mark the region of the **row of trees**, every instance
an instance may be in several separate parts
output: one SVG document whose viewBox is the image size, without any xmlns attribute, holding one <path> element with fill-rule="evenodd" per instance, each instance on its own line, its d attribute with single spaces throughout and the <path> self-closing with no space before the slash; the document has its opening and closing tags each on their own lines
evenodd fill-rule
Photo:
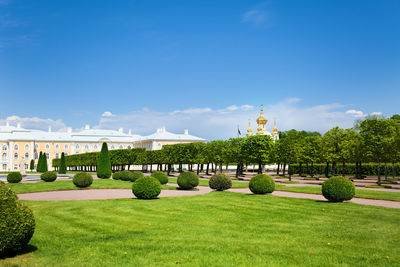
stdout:
<svg viewBox="0 0 400 267">
<path fill-rule="evenodd" d="M 232 164 L 236 165 L 236 176 L 241 175 L 247 165 L 258 165 L 258 173 L 262 172 L 266 164 L 278 164 L 277 174 L 288 174 L 290 179 L 292 174 L 291 168 L 292 164 L 298 164 L 298 174 L 306 173 L 313 175 L 313 164 L 318 163 L 326 163 L 325 176 L 336 175 L 340 173 L 344 174 L 346 163 L 356 163 L 356 177 L 362 178 L 361 163 L 372 162 L 376 161 L 378 170 L 378 184 L 381 180 L 381 172 L 380 168 L 382 161 L 384 164 L 385 174 L 387 178 L 387 164 L 391 162 L 394 176 L 394 163 L 400 160 L 400 120 L 394 116 L 390 119 L 376 118 L 371 118 L 358 122 L 353 129 L 343 129 L 336 127 L 327 132 L 323 136 L 317 132 L 311 132 L 292 130 L 280 133 L 280 139 L 274 142 L 268 135 L 240 138 L 232 138 L 228 140 L 218 140 L 205 143 L 196 143 L 169 145 L 164 146 L 162 150 L 147 151 L 143 148 L 113 150 L 109 152 L 111 166 L 107 167 L 115 171 L 125 169 L 129 169 L 131 165 L 142 165 L 143 170 L 149 167 L 151 172 L 154 164 L 158 170 L 166 170 L 170 172 L 174 164 L 178 165 L 178 170 L 183 171 L 183 165 L 187 163 L 189 171 L 206 172 L 216 172 Z M 95 171 L 100 152 L 66 156 L 66 165 L 73 170 Z M 53 166 L 57 167 L 60 161 L 58 158 L 53 161 Z"/>
</svg>

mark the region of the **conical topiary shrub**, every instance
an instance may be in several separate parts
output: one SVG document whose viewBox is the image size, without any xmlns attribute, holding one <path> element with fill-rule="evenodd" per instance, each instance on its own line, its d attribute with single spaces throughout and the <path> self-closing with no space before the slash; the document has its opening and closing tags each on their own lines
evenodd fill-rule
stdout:
<svg viewBox="0 0 400 267">
<path fill-rule="evenodd" d="M 32 159 L 31 158 L 30 165 L 30 169 L 32 172 L 35 168 L 34 164 L 34 160 Z"/>
<path fill-rule="evenodd" d="M 43 154 L 44 153 L 40 152 L 37 165 L 37 172 L 42 172 L 42 168 Z"/>
<path fill-rule="evenodd" d="M 64 152 L 62 152 L 60 162 L 59 170 L 59 174 L 66 174 L 66 164 Z"/>
<path fill-rule="evenodd" d="M 47 158 L 46 153 L 43 153 L 42 158 L 43 156 L 42 165 L 42 172 L 46 172 L 48 171 Z"/>
<path fill-rule="evenodd" d="M 108 148 L 106 143 L 104 143 L 103 142 L 101 151 L 97 159 L 97 177 L 102 178 L 110 178 L 111 176 L 111 163 Z"/>
</svg>

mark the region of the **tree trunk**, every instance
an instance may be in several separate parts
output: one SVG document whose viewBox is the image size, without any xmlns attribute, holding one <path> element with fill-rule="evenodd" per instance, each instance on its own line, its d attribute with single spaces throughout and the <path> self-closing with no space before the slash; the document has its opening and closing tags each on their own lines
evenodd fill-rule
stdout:
<svg viewBox="0 0 400 267">
<path fill-rule="evenodd" d="M 200 171 L 200 163 L 198 163 L 197 166 L 197 175 L 199 175 Z"/>
<path fill-rule="evenodd" d="M 280 170 L 280 163 L 278 163 L 277 170 L 276 174 L 278 175 L 276 176 L 279 176 Z"/>
<path fill-rule="evenodd" d="M 310 170 L 308 160 L 306 163 L 306 177 L 308 173 L 309 174 L 310 174 Z"/>
<path fill-rule="evenodd" d="M 300 162 L 299 165 L 299 175 L 301 178 L 302 174 L 302 162 Z"/>
<path fill-rule="evenodd" d="M 336 165 L 337 165 L 335 160 L 334 162 L 333 160 L 332 169 L 332 176 L 336 176 Z"/>
<path fill-rule="evenodd" d="M 217 171 L 217 161 L 215 164 L 214 172 L 216 175 Z"/>
<path fill-rule="evenodd" d="M 224 172 L 222 171 L 222 167 L 223 165 L 221 161 L 219 168 L 220 169 L 220 173 Z"/>
<path fill-rule="evenodd" d="M 235 177 L 238 178 L 239 176 L 239 172 L 240 164 L 238 163 L 236 168 L 236 172 Z"/>
<path fill-rule="evenodd" d="M 209 167 L 210 163 L 207 163 L 206 171 L 206 175 L 209 175 Z"/>
<path fill-rule="evenodd" d="M 392 162 L 392 178 L 395 179 L 395 164 L 396 163 Z"/>
<path fill-rule="evenodd" d="M 312 160 L 311 165 L 310 176 L 313 177 L 314 177 L 314 164 Z"/>
<path fill-rule="evenodd" d="M 329 178 L 329 162 L 327 162 L 325 170 L 325 177 L 328 178 Z"/>
<path fill-rule="evenodd" d="M 288 167 L 288 171 L 289 181 L 291 181 L 292 176 L 291 169 L 291 165 L 289 162 Z"/>
<path fill-rule="evenodd" d="M 171 170 L 171 164 L 168 164 L 168 169 L 167 170 L 168 174 L 167 174 L 169 177 Z"/>
<path fill-rule="evenodd" d="M 381 185 L 381 181 L 380 170 L 380 159 L 378 155 L 377 160 L 377 168 L 378 176 L 378 180 L 377 184 L 380 185 Z"/>
<path fill-rule="evenodd" d="M 359 171 L 360 179 L 364 178 L 363 177 L 362 165 L 362 161 L 359 161 Z"/>
<path fill-rule="evenodd" d="M 385 168 L 384 166 L 385 170 L 385 179 L 387 182 L 388 178 L 388 174 L 387 165 L 387 161 L 385 158 L 385 166 L 384 164 Z"/>
<path fill-rule="evenodd" d="M 286 170 L 286 162 L 284 162 L 283 169 L 283 176 L 285 176 Z"/>
<path fill-rule="evenodd" d="M 263 170 L 262 169 L 262 164 L 263 163 L 259 162 L 258 167 L 258 173 L 261 174 L 262 174 Z"/>
</svg>

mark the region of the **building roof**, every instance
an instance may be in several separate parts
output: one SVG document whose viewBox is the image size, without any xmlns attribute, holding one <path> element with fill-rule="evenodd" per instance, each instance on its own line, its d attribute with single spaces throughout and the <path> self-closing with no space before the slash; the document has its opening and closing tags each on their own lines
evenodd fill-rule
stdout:
<svg viewBox="0 0 400 267">
<path fill-rule="evenodd" d="M 148 136 L 144 136 L 128 133 L 129 134 L 124 133 L 122 127 L 117 131 L 113 130 L 95 129 L 90 129 L 87 125 L 83 131 L 74 132 L 70 129 L 66 132 L 52 132 L 50 127 L 49 131 L 31 130 L 22 128 L 19 126 L 16 127 L 7 125 L 8 126 L 0 126 L 0 142 L 9 141 L 38 141 L 61 142 L 97 142 L 126 143 L 132 143 L 140 141 L 168 140 L 169 141 L 204 141 L 206 140 L 189 134 L 187 130 L 185 130 L 184 134 L 176 134 L 166 131 L 165 127 L 160 128 L 154 133 Z"/>
</svg>

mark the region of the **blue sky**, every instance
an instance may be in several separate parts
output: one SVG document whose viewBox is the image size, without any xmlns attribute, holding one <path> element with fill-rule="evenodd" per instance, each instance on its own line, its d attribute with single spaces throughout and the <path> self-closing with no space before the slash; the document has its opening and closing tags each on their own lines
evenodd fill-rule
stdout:
<svg viewBox="0 0 400 267">
<path fill-rule="evenodd" d="M 260 104 L 264 104 L 269 119 L 277 118 L 281 130 L 293 128 L 324 131 L 333 125 L 351 127 L 353 120 L 374 112 L 381 112 L 386 116 L 399 112 L 400 83 L 400 1 L 340 1 L 304 0 L 266 1 L 67 1 L 0 0 L 0 123 L 4 124 L 7 119 L 13 123 L 21 122 L 26 127 L 46 128 L 50 124 L 57 130 L 63 130 L 67 127 L 79 128 L 86 124 L 101 128 L 131 128 L 137 133 L 148 134 L 161 125 L 172 131 L 182 131 L 187 128 L 193 133 L 211 139 L 233 136 L 238 123 L 243 132 L 247 127 L 247 118 L 255 119 Z"/>
</svg>

